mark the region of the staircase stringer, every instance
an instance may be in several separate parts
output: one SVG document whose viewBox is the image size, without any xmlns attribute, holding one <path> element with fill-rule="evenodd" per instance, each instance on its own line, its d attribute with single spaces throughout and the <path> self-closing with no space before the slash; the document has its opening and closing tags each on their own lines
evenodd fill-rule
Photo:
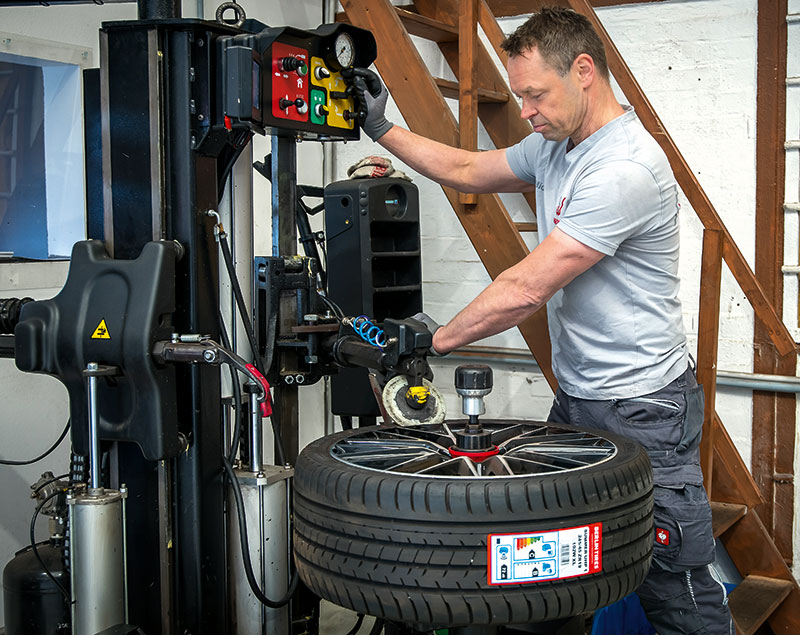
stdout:
<svg viewBox="0 0 800 635">
<path fill-rule="evenodd" d="M 401 22 L 394 7 L 386 0 L 365 3 L 358 0 L 342 0 L 342 5 L 349 21 L 353 24 L 371 31 L 379 43 L 376 66 L 411 130 L 416 133 L 451 146 L 459 146 L 459 136 L 457 124 L 434 80 Z M 443 190 L 489 274 L 493 279 L 528 255 L 529 251 L 498 195 L 494 194 L 479 194 L 475 205 L 464 205 L 459 200 L 458 191 L 443 186 Z M 545 311 L 539 311 L 518 327 L 550 386 L 554 391 L 557 384 L 552 372 L 550 348 Z"/>
</svg>

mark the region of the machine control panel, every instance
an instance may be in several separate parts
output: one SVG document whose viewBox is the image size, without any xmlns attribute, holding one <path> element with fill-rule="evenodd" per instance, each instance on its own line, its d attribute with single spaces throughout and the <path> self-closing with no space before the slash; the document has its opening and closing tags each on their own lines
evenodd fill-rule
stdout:
<svg viewBox="0 0 800 635">
<path fill-rule="evenodd" d="M 304 31 L 290 27 L 275 29 L 268 28 L 256 34 L 221 38 L 220 46 L 225 68 L 223 108 L 226 128 L 245 127 L 258 132 L 275 132 L 313 140 L 350 140 L 359 138 L 358 106 L 351 87 L 341 74 L 344 69 L 372 64 L 376 56 L 376 46 L 372 33 L 346 24 L 339 23 L 322 26 L 312 31 Z"/>
</svg>

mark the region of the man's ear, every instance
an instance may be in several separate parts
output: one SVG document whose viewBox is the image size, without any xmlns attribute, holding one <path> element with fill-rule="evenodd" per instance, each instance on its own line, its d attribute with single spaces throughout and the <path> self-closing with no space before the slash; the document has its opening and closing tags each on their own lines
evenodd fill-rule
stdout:
<svg viewBox="0 0 800 635">
<path fill-rule="evenodd" d="M 591 56 L 583 52 L 582 54 L 578 55 L 573 62 L 572 68 L 576 75 L 579 81 L 584 87 L 589 85 L 593 80 L 595 73 L 595 67 L 594 62 Z"/>
</svg>

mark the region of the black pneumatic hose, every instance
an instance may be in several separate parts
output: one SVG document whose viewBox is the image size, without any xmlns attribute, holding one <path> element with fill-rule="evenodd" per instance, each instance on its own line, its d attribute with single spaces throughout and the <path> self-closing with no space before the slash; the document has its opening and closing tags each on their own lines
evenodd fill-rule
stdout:
<svg viewBox="0 0 800 635">
<path fill-rule="evenodd" d="M 232 464 L 237 456 L 240 444 L 242 419 L 241 414 L 241 386 L 238 380 L 237 372 L 233 366 L 228 366 L 230 372 L 232 385 L 234 405 L 234 413 L 233 436 L 230 449 L 228 455 L 228 459 Z M 230 350 L 232 350 L 228 334 L 221 311 L 218 311 L 218 317 L 220 330 L 220 334 L 223 345 Z"/>
<path fill-rule="evenodd" d="M 296 569 L 293 574 L 286 594 L 278 600 L 272 600 L 266 597 L 258 585 L 253 571 L 250 557 L 243 498 L 239 484 L 230 462 L 223 455 L 223 462 L 227 477 L 233 489 L 238 519 L 240 539 L 240 545 L 245 572 L 249 586 L 256 597 L 261 603 L 270 608 L 279 608 L 287 604 L 293 596 L 299 583 L 299 575 Z"/>
<path fill-rule="evenodd" d="M 236 273 L 227 239 L 225 234 L 221 232 L 219 236 L 219 240 L 223 258 L 233 290 L 240 317 L 244 326 L 255 363 L 256 368 L 264 375 L 270 369 L 265 369 L 259 355 L 255 337 L 253 325 L 246 308 L 243 296 Z"/>
<path fill-rule="evenodd" d="M 68 605 L 71 604 L 71 597 L 69 593 L 59 581 L 55 578 L 53 574 L 45 564 L 38 551 L 37 544 L 35 540 L 35 527 L 37 518 L 41 510 L 49 500 L 65 492 L 62 490 L 57 490 L 52 492 L 38 504 L 31 519 L 29 536 L 33 554 L 45 573 L 54 584 L 65 599 Z"/>
<path fill-rule="evenodd" d="M 38 456 L 32 459 L 26 460 L 20 460 L 0 459 L 0 465 L 7 465 L 16 466 L 29 465 L 37 462 L 45 458 L 53 452 L 60 444 L 66 436 L 70 428 L 70 420 L 68 420 L 65 427 L 56 441 L 48 449 Z"/>
<path fill-rule="evenodd" d="M 19 321 L 19 317 L 22 307 L 26 304 L 34 300 L 29 297 L 23 298 L 10 298 L 0 299 L 0 334 L 13 334 L 15 327 Z"/>
</svg>

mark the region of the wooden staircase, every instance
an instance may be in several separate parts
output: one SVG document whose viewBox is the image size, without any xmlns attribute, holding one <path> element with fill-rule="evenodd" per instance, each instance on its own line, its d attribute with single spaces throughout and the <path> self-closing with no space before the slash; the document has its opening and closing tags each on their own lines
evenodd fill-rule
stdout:
<svg viewBox="0 0 800 635">
<path fill-rule="evenodd" d="M 530 1 L 525 5 L 532 11 L 545 4 L 563 4 L 586 16 L 603 38 L 611 71 L 644 125 L 664 149 L 680 186 L 704 225 L 703 259 L 698 337 L 698 377 L 706 390 L 706 414 L 701 452 L 706 484 L 712 503 L 715 537 L 720 538 L 744 580 L 730 595 L 730 605 L 739 632 L 748 635 L 768 624 L 774 634 L 800 634 L 800 588 L 754 508 L 763 502 L 760 491 L 714 409 L 721 270 L 723 261 L 728 265 L 780 355 L 795 354 L 796 345 L 734 241 L 601 24 L 588 0 Z M 497 148 L 510 146 L 532 132 L 529 122 L 520 119 L 520 110 L 502 74 L 477 36 L 477 24 L 504 65 L 507 60 L 499 45 L 505 37 L 485 0 L 415 0 L 413 5 L 395 7 L 387 0 L 340 0 L 345 12 L 339 18 L 371 31 L 379 44 L 376 66 L 411 131 L 449 145 L 475 150 L 479 118 Z M 537 230 L 534 222 L 514 223 L 497 194 L 464 194 L 443 186 L 443 190 L 492 279 L 529 253 L 520 233 Z M 540 311 L 518 327 L 551 387 L 555 389 L 545 311 Z M 435 41 L 458 81 L 432 77 L 409 35 Z M 460 127 L 444 99 L 458 98 Z M 527 194 L 526 199 L 534 211 L 534 194 Z"/>
</svg>

